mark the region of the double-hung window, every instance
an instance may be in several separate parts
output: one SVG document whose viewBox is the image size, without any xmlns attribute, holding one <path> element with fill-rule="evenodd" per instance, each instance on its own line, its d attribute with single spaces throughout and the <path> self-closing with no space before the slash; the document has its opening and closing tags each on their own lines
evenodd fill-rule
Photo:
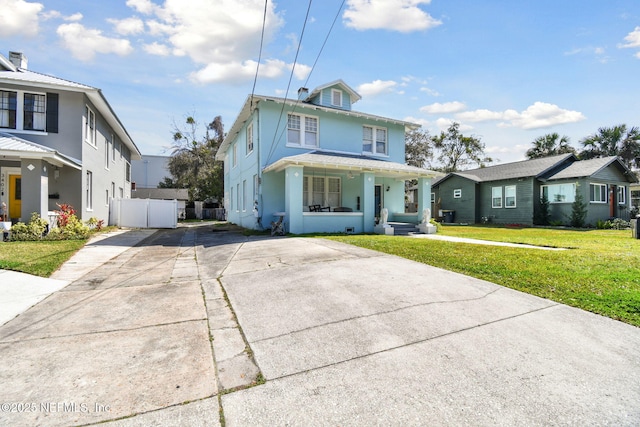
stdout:
<svg viewBox="0 0 640 427">
<path fill-rule="evenodd" d="M 246 153 L 247 155 L 251 153 L 252 152 L 254 148 L 253 137 L 253 125 L 251 124 L 247 126 L 246 141 Z"/>
<path fill-rule="evenodd" d="M 618 186 L 617 188 L 618 204 L 621 205 L 626 205 L 626 187 L 624 186 Z"/>
<path fill-rule="evenodd" d="M 44 131 L 46 128 L 46 100 L 45 95 L 40 94 L 24 93 L 24 106 L 23 129 L 28 130 Z"/>
<path fill-rule="evenodd" d="M 505 194 L 504 199 L 506 209 L 507 208 L 515 208 L 516 206 L 516 187 L 515 185 L 513 186 L 505 186 L 504 190 Z"/>
<path fill-rule="evenodd" d="M 342 91 L 336 89 L 332 89 L 331 94 L 331 102 L 332 106 L 342 107 Z"/>
<path fill-rule="evenodd" d="M 370 126 L 363 126 L 363 153 L 379 154 L 386 155 L 387 153 L 387 128 L 382 128 Z"/>
<path fill-rule="evenodd" d="M 92 189 L 93 183 L 92 171 L 87 171 L 86 174 L 86 209 L 88 210 L 92 210 L 92 205 L 93 187 Z"/>
<path fill-rule="evenodd" d="M 502 187 L 492 187 L 492 208 L 502 208 Z"/>
<path fill-rule="evenodd" d="M 593 182 L 590 186 L 590 201 L 596 203 L 608 203 L 608 191 L 607 184 L 593 184 Z"/>
<path fill-rule="evenodd" d="M 318 147 L 318 118 L 314 117 L 294 114 L 288 114 L 287 129 L 287 144 L 305 147 Z"/>
<path fill-rule="evenodd" d="M 95 116 L 94 112 L 87 106 L 85 108 L 85 141 L 92 145 L 96 146 L 96 135 Z"/>
<path fill-rule="evenodd" d="M 17 100 L 17 93 L 8 91 L 0 91 L 0 128 L 5 128 L 16 129 L 16 122 Z"/>
<path fill-rule="evenodd" d="M 233 167 L 237 166 L 238 158 L 238 143 L 236 143 L 233 145 L 232 152 L 232 167 Z"/>
</svg>

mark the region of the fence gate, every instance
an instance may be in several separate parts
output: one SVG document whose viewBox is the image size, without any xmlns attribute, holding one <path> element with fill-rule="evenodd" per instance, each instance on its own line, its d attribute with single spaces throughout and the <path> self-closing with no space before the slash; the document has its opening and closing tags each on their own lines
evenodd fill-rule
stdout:
<svg viewBox="0 0 640 427">
<path fill-rule="evenodd" d="M 120 227 L 137 228 L 177 228 L 178 204 L 177 200 L 139 199 L 119 199 L 111 199 L 109 210 L 109 225 L 115 225 Z"/>
</svg>

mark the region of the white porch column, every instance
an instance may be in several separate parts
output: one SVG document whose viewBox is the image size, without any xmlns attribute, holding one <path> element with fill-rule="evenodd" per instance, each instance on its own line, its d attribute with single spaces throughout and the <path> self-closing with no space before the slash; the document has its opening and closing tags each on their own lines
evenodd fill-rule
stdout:
<svg viewBox="0 0 640 427">
<path fill-rule="evenodd" d="M 423 215 L 424 209 L 428 208 L 431 209 L 431 178 L 418 178 L 418 198 L 417 203 L 418 223 L 422 222 Z M 432 217 L 434 217 L 434 213 L 432 211 Z"/>
<path fill-rule="evenodd" d="M 48 219 L 48 168 L 51 166 L 46 162 L 42 160 L 28 159 L 21 159 L 21 187 L 22 203 L 21 216 L 22 222 L 27 223 L 30 219 L 33 212 L 38 213 L 41 218 Z"/>
<path fill-rule="evenodd" d="M 300 234 L 304 232 L 303 211 L 303 166 L 288 166 L 285 170 L 285 210 L 287 215 L 284 220 L 288 225 L 288 232 L 295 234 Z"/>
<path fill-rule="evenodd" d="M 366 233 L 371 233 L 374 231 L 375 221 L 375 178 L 374 174 L 365 172 L 362 175 L 363 198 L 362 202 L 363 220 L 363 231 Z"/>
</svg>

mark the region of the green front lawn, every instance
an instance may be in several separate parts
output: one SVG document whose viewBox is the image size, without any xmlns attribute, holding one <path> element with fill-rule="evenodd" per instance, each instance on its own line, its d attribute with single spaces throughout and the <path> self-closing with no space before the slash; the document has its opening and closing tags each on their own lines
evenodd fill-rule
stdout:
<svg viewBox="0 0 640 427">
<path fill-rule="evenodd" d="M 0 269 L 13 270 L 43 277 L 48 277 L 55 271 L 86 243 L 86 240 L 68 240 L 64 241 L 20 241 L 0 242 Z"/>
<path fill-rule="evenodd" d="M 640 327 L 640 240 L 632 239 L 630 230 L 595 230 L 581 231 L 537 228 L 510 228 L 475 226 L 442 226 L 438 232 L 443 235 L 571 249 L 559 251 L 466 244 L 417 238 L 369 235 L 333 236 L 327 238 L 391 254 L 471 276 L 623 321 Z"/>
</svg>

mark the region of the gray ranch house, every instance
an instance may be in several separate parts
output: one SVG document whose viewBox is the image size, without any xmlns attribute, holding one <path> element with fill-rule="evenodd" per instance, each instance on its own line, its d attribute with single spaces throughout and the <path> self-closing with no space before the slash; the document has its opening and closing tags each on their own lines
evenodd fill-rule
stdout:
<svg viewBox="0 0 640 427">
<path fill-rule="evenodd" d="M 448 174 L 433 182 L 431 199 L 434 216 L 439 217 L 446 222 L 465 223 L 488 223 L 533 225 L 540 211 L 542 197 L 546 195 L 549 205 L 550 220 L 568 223 L 576 193 L 580 193 L 587 206 L 586 224 L 595 225 L 598 220 L 605 220 L 615 217 L 628 219 L 631 206 L 630 185 L 638 181 L 636 177 L 616 156 L 580 161 L 573 153 L 498 165 Z"/>
<path fill-rule="evenodd" d="M 108 222 L 110 198 L 129 198 L 131 194 L 131 161 L 141 158 L 140 152 L 100 90 L 90 86 L 31 71 L 27 67 L 26 56 L 11 51 L 8 58 L 0 54 L 0 200 L 6 207 L 3 220 L 28 222 L 34 212 L 46 219 L 62 203 L 72 205 L 80 219 L 86 220 L 92 217 Z"/>
</svg>

